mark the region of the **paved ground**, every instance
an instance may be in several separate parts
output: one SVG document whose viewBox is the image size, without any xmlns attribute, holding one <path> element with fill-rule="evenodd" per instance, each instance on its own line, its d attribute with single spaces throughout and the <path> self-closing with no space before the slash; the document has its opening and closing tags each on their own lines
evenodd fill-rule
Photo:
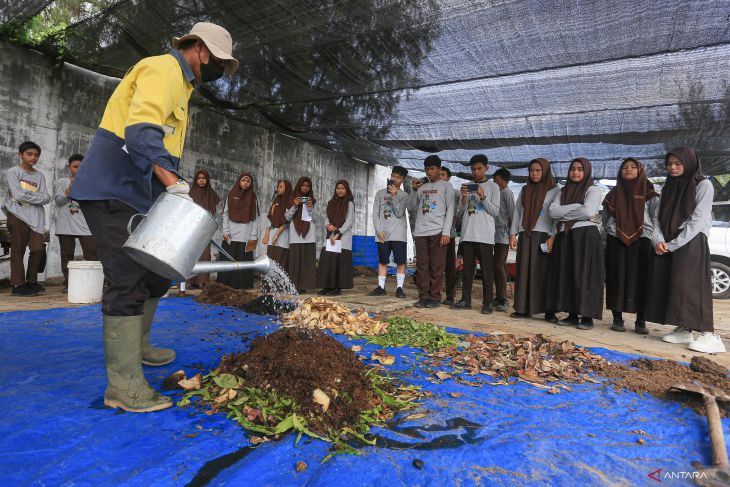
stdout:
<svg viewBox="0 0 730 487">
<path fill-rule="evenodd" d="M 338 300 L 356 307 L 362 307 L 371 312 L 409 315 L 420 319 L 463 329 L 485 332 L 500 332 L 520 334 L 541 334 L 553 340 L 568 340 L 584 346 L 601 347 L 626 352 L 685 361 L 695 354 L 681 345 L 671 345 L 661 341 L 661 335 L 670 331 L 671 327 L 649 324 L 650 335 L 643 336 L 633 333 L 633 316 L 625 316 L 629 331 L 625 333 L 614 332 L 609 329 L 611 318 L 610 312 L 604 312 L 604 322 L 597 321 L 595 329 L 586 331 L 562 327 L 539 320 L 512 319 L 505 313 L 496 312 L 489 316 L 481 315 L 476 307 L 470 311 L 456 311 L 444 306 L 436 309 L 423 310 L 411 307 L 417 298 L 415 287 L 409 279 L 406 284 L 407 299 L 395 299 L 392 278 L 388 279 L 388 295 L 381 297 L 371 297 L 366 294 L 377 284 L 376 277 L 356 277 L 354 289 L 346 291 Z M 0 312 L 20 310 L 34 310 L 77 306 L 68 303 L 59 286 L 47 286 L 46 295 L 29 298 L 11 297 L 7 288 L 0 290 Z M 730 300 L 714 300 L 715 330 L 722 335 L 730 351 Z M 712 357 L 716 361 L 730 368 L 730 352 Z M 474 289 L 474 296 L 481 296 L 481 289 Z"/>
</svg>

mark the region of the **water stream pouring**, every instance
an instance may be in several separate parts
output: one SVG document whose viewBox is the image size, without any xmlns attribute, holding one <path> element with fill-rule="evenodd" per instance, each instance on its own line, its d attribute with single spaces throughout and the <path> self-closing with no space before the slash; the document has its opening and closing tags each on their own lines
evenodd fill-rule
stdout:
<svg viewBox="0 0 730 487">
<path fill-rule="evenodd" d="M 268 273 L 271 267 L 268 257 L 262 256 L 252 262 L 196 262 L 210 242 L 219 248 L 226 257 L 231 258 L 217 243 L 211 240 L 218 228 L 216 221 L 209 212 L 189 199 L 174 194 L 162 193 L 147 214 L 136 214 L 130 218 L 127 228 L 130 235 L 123 247 L 132 259 L 158 275 L 177 281 L 183 281 L 196 274 L 214 272 L 225 272 L 241 270 L 254 270 L 264 274 Z M 141 221 L 133 231 L 133 223 L 136 217 L 142 217 Z"/>
</svg>

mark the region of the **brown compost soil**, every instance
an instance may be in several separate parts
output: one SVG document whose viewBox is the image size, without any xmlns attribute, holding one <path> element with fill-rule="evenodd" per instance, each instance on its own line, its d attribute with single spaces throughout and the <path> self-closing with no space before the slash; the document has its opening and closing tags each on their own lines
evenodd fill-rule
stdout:
<svg viewBox="0 0 730 487">
<path fill-rule="evenodd" d="M 361 411 L 373 407 L 378 400 L 366 375 L 367 368 L 356 358 L 353 352 L 345 348 L 341 343 L 319 330 L 287 327 L 265 336 L 258 337 L 252 341 L 249 351 L 224 356 L 219 366 L 221 373 L 230 373 L 243 378 L 246 386 L 262 389 L 271 389 L 293 398 L 306 418 L 308 427 L 320 434 L 325 434 L 329 430 L 338 430 L 346 426 L 356 424 Z M 329 396 L 331 402 L 325 414 L 321 405 L 312 400 L 314 389 L 319 389 Z"/>
<path fill-rule="evenodd" d="M 256 292 L 247 290 L 237 289 L 215 282 L 210 282 L 205 287 L 203 291 L 195 297 L 195 301 L 201 303 L 236 307 L 240 308 L 249 313 L 261 315 L 268 314 L 273 314 L 277 315 L 291 311 L 296 307 L 296 303 L 291 303 L 279 300 L 269 294 L 260 294 Z"/>
<path fill-rule="evenodd" d="M 693 357 L 689 367 L 673 360 L 655 360 L 644 358 L 629 361 L 627 366 L 619 364 L 608 364 L 596 373 L 607 378 L 618 389 L 626 389 L 641 394 L 649 394 L 661 399 L 678 401 L 693 409 L 698 413 L 704 415 L 705 411 L 704 404 L 700 395 L 671 389 L 673 385 L 684 382 L 697 382 L 717 387 L 730 393 L 730 382 L 727 369 L 705 357 Z M 726 417 L 730 415 L 726 404 L 719 402 L 721 416 Z"/>
</svg>

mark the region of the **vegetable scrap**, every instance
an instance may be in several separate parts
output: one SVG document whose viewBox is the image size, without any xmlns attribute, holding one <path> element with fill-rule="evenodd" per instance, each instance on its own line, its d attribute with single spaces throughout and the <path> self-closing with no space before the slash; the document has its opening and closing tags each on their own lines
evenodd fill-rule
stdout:
<svg viewBox="0 0 730 487">
<path fill-rule="evenodd" d="M 444 327 L 429 323 L 418 321 L 410 317 L 393 316 L 387 319 L 387 333 L 374 336 L 369 336 L 365 337 L 369 343 L 376 344 L 382 347 L 418 347 L 430 351 L 438 350 L 445 347 L 455 347 L 460 344 L 461 340 L 460 336 L 446 331 Z"/>
<path fill-rule="evenodd" d="M 385 334 L 388 330 L 388 323 L 372 318 L 364 309 L 359 309 L 354 312 L 348 307 L 323 297 L 312 297 L 303 301 L 297 309 L 281 316 L 281 321 L 287 325 L 299 326 L 314 329 L 328 329 L 335 333 L 353 336 L 366 335 L 370 336 Z"/>
<path fill-rule="evenodd" d="M 297 433 L 297 443 L 303 434 L 333 443 L 332 451 L 325 460 L 336 454 L 359 452 L 351 443 L 374 445 L 374 440 L 365 436 L 372 425 L 382 425 L 399 411 L 413 408 L 422 395 L 417 387 L 397 384 L 393 379 L 361 363 L 352 352 L 335 339 L 316 329 L 285 327 L 271 334 L 255 338 L 247 352 L 224 355 L 218 367 L 205 376 L 190 379 L 182 378 L 179 384 L 188 388 L 177 406 L 193 406 L 207 414 L 224 413 L 235 420 L 249 432 L 256 435 L 251 438 L 252 444 L 280 438 L 289 431 Z M 190 388 L 191 381 L 200 380 L 196 388 Z"/>
</svg>

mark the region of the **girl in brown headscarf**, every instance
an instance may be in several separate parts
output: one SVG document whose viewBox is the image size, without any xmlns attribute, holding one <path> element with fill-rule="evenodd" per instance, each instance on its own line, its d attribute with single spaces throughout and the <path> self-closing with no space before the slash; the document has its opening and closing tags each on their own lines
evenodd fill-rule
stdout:
<svg viewBox="0 0 730 487">
<path fill-rule="evenodd" d="M 552 283 L 548 290 L 547 305 L 550 310 L 569 312 L 569 316 L 557 323 L 562 326 L 576 326 L 580 329 L 585 330 L 593 328 L 593 320 L 602 318 L 604 286 L 604 261 L 602 244 L 598 224 L 598 213 L 603 198 L 600 189 L 593 184 L 591 164 L 586 158 L 579 158 L 572 161 L 568 173 L 566 185 L 555 197 L 549 208 L 549 215 L 557 221 L 557 236 L 552 250 L 551 275 Z"/>
<path fill-rule="evenodd" d="M 223 211 L 223 235 L 224 239 L 223 246 L 236 261 L 253 261 L 254 253 L 258 239 L 258 208 L 257 199 L 254 188 L 254 180 L 252 175 L 248 172 L 240 174 L 229 192 Z M 218 281 L 233 288 L 242 289 L 254 288 L 253 271 L 249 270 L 238 271 L 219 273 Z"/>
<path fill-rule="evenodd" d="M 213 215 L 215 215 L 220 198 L 210 183 L 210 179 L 208 171 L 203 169 L 198 169 L 195 174 L 194 183 L 191 188 L 189 194 L 193 201 L 207 210 Z M 210 277 L 209 273 L 195 275 L 187 281 L 188 289 L 199 289 L 205 286 L 209 281 Z M 210 245 L 208 245 L 199 259 L 201 261 L 211 261 L 211 256 Z"/>
<path fill-rule="evenodd" d="M 292 185 L 287 179 L 280 179 L 277 183 L 275 195 L 267 215 L 270 225 L 266 228 L 262 243 L 267 246 L 267 256 L 277 262 L 282 269 L 288 272 L 289 254 L 289 224 L 286 219 L 286 208 L 292 197 Z M 270 235 L 273 231 L 273 237 Z"/>
<path fill-rule="evenodd" d="M 314 207 L 316 201 L 312 187 L 312 180 L 308 177 L 301 177 L 294 188 L 293 197 L 287 206 L 289 207 L 286 213 L 286 220 L 291 223 L 290 228 L 289 275 L 300 294 L 316 287 L 316 232 L 315 227 L 317 216 Z"/>
<path fill-rule="evenodd" d="M 657 209 L 659 202 L 658 195 L 647 177 L 643 166 L 636 159 L 626 158 L 619 169 L 616 185 L 607 195 L 603 202 L 603 226 L 607 234 L 606 241 L 606 307 L 612 311 L 613 317 L 612 331 L 625 332 L 622 312 L 636 313 L 635 332 L 641 334 L 648 334 L 644 319 L 644 307 L 647 282 L 648 263 L 652 256 L 651 236 L 653 228 L 651 216 Z"/>
<path fill-rule="evenodd" d="M 548 288 L 550 260 L 555 233 L 555 220 L 549 216 L 549 206 L 560 189 L 554 180 L 549 162 L 542 157 L 531 161 L 528 168 L 529 174 L 528 182 L 523 188 L 517 200 L 510 235 L 510 247 L 516 251 L 516 273 L 514 297 L 515 312 L 510 315 L 515 318 L 529 317 L 536 314 L 544 313 L 547 321 L 556 322 L 555 313 L 546 307 L 546 293 Z"/>
<path fill-rule="evenodd" d="M 708 239 L 712 222 L 711 212 L 714 193 L 713 185 L 702 173 L 700 160 L 695 150 L 688 147 L 678 147 L 666 154 L 667 179 L 662 190 L 658 209 L 653 218 L 654 230 L 651 238 L 656 253 L 650 264 L 649 279 L 645 316 L 647 321 L 677 326 L 673 332 L 663 337 L 664 342 L 681 344 L 688 343 L 691 350 L 707 353 L 725 353 L 725 347 L 720 337 L 714 331 Z M 693 330 L 703 333 L 694 341 Z"/>
<path fill-rule="evenodd" d="M 317 279 L 319 287 L 324 288 L 317 294 L 324 295 L 341 295 L 341 289 L 349 289 L 353 287 L 352 245 L 352 227 L 354 220 L 354 198 L 347 181 L 340 180 L 336 182 L 334 194 L 328 203 L 326 211 L 327 216 L 325 224 L 326 230 L 326 238 L 321 251 Z M 341 252 L 327 251 L 327 242 L 330 242 L 331 246 L 341 245 Z M 338 240 L 342 244 L 335 244 Z"/>
</svg>

